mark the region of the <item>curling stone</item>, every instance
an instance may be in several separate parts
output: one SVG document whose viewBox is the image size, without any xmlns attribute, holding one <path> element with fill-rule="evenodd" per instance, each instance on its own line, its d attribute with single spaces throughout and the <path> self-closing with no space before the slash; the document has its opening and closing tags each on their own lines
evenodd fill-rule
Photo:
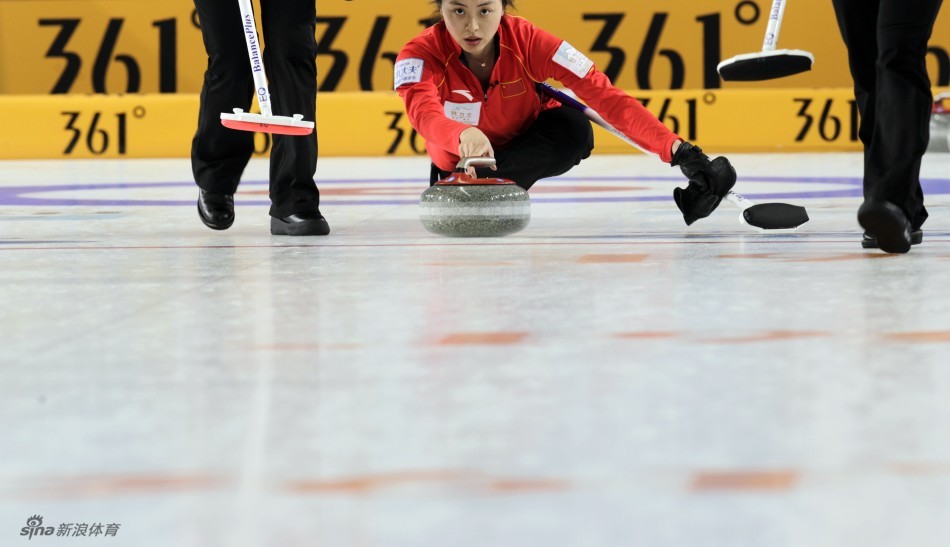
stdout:
<svg viewBox="0 0 950 547">
<path fill-rule="evenodd" d="M 939 93 L 934 99 L 934 103 L 930 123 L 930 140 L 928 145 L 927 152 L 950 152 L 950 92 Z"/>
<path fill-rule="evenodd" d="M 455 237 L 497 237 L 515 233 L 525 228 L 530 221 L 530 201 L 527 192 L 510 180 L 497 178 L 473 178 L 466 172 L 469 167 L 489 167 L 495 165 L 495 159 L 486 157 L 467 157 L 459 162 L 454 173 L 429 188 L 422 194 L 420 202 L 420 219 L 426 230 L 436 234 Z"/>
</svg>

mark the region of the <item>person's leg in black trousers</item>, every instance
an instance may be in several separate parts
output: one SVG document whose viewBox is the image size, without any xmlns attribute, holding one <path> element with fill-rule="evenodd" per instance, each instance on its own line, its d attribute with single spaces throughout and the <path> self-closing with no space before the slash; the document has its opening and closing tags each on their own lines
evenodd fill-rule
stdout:
<svg viewBox="0 0 950 547">
<path fill-rule="evenodd" d="M 271 83 L 270 88 L 274 112 L 279 115 L 303 114 L 305 120 L 315 120 L 317 84 L 316 79 L 315 1 L 311 0 L 262 0 L 262 24 L 264 36 L 264 62 Z M 270 193 L 271 201 L 270 216 L 281 218 L 298 213 L 318 212 L 319 194 L 314 178 L 317 162 L 317 139 L 315 134 L 305 137 L 274 135 L 270 161 Z"/>
<path fill-rule="evenodd" d="M 476 171 L 479 177 L 501 178 L 511 180 L 526 190 L 530 189 L 539 179 L 557 176 L 565 173 L 590 156 L 593 146 L 593 134 L 590 122 L 582 112 L 568 107 L 561 107 L 541 112 L 538 118 L 526 132 L 512 140 L 506 147 L 495 151 L 497 170 L 479 167 Z M 449 174 L 433 166 L 430 178 L 431 185 Z"/>
<path fill-rule="evenodd" d="M 234 217 L 232 196 L 238 187 L 241 175 L 253 152 L 253 133 L 229 130 L 220 124 L 220 114 L 238 108 L 248 111 L 253 98 L 253 86 L 243 30 L 240 24 L 241 16 L 237 2 L 213 0 L 194 0 L 208 57 L 208 63 L 201 92 L 197 130 L 192 143 L 191 156 L 193 173 L 199 189 L 199 215 L 204 223 L 213 229 L 226 229 L 232 224 Z"/>
<path fill-rule="evenodd" d="M 872 176 L 870 198 L 890 201 L 903 209 L 914 229 L 919 229 L 928 216 L 923 201 L 923 193 L 919 178 L 921 160 L 929 141 L 929 124 L 933 102 L 931 85 L 926 66 L 927 47 L 942 0 L 882 0 L 877 28 L 878 41 L 877 112 L 874 137 L 871 142 L 866 169 L 870 169 Z"/>
<path fill-rule="evenodd" d="M 925 61 L 927 45 L 942 0 L 833 0 L 839 27 L 848 49 L 850 66 L 855 85 L 855 95 L 862 120 L 859 134 L 865 149 L 864 190 L 865 203 L 859 211 L 859 218 L 884 232 L 882 238 L 895 240 L 897 244 L 880 245 L 886 250 L 906 252 L 913 236 L 918 243 L 921 236 L 917 231 L 927 218 L 919 176 L 921 158 L 927 147 L 932 97 Z M 901 223 L 897 212 L 903 215 L 914 235 L 898 236 L 896 227 Z M 867 234 L 865 241 L 876 243 L 876 234 Z"/>
<path fill-rule="evenodd" d="M 207 226 L 225 230 L 233 220 L 233 195 L 253 151 L 253 133 L 224 128 L 220 123 L 219 114 L 237 108 L 249 110 L 254 94 L 253 83 L 238 3 L 230 0 L 195 0 L 209 61 L 201 96 L 198 128 L 192 147 L 192 162 L 196 181 L 201 191 L 199 198 L 199 214 Z M 316 77 L 315 4 L 312 0 L 282 0 L 278 2 L 262 0 L 261 19 L 264 37 L 264 58 L 275 115 L 303 114 L 306 120 L 315 120 Z M 319 194 L 314 181 L 317 159 L 316 134 L 305 137 L 273 136 L 270 173 L 271 233 L 281 235 L 324 235 L 330 231 L 326 221 L 319 213 Z"/>
</svg>

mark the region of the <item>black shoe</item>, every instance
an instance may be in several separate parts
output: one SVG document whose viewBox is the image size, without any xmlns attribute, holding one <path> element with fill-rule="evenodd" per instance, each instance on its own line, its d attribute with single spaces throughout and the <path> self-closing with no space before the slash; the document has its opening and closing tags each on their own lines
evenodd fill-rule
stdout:
<svg viewBox="0 0 950 547">
<path fill-rule="evenodd" d="M 328 235 L 330 232 L 330 228 L 326 220 L 318 211 L 297 213 L 281 218 L 271 217 L 271 235 L 316 236 Z"/>
<path fill-rule="evenodd" d="M 877 240 L 866 231 L 863 235 L 861 243 L 862 247 L 866 249 L 874 249 L 879 248 Z M 911 246 L 920 244 L 922 241 L 922 229 L 918 229 L 911 232 L 910 237 L 910 242 Z"/>
<path fill-rule="evenodd" d="M 204 224 L 210 228 L 216 230 L 224 230 L 228 228 L 233 224 L 235 216 L 234 209 L 233 194 L 215 194 L 199 189 L 199 194 L 197 205 L 199 216 Z"/>
<path fill-rule="evenodd" d="M 880 249 L 889 253 L 907 253 L 911 247 L 911 226 L 906 216 L 901 209 L 892 203 L 885 201 L 865 201 L 859 209 L 857 216 L 859 224 L 864 228 L 868 235 L 875 239 Z"/>
</svg>

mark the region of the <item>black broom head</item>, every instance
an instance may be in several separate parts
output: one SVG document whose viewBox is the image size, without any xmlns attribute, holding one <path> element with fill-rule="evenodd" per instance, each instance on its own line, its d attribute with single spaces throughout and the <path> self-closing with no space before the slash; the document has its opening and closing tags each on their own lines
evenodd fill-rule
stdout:
<svg viewBox="0 0 950 547">
<path fill-rule="evenodd" d="M 721 78 L 726 81 L 759 81 L 780 78 L 811 70 L 814 59 L 811 53 L 799 50 L 778 50 L 749 54 L 739 55 L 719 63 L 718 70 Z"/>
<path fill-rule="evenodd" d="M 750 206 L 743 211 L 743 218 L 747 224 L 766 230 L 775 229 L 789 229 L 796 228 L 810 220 L 804 207 L 783 203 L 763 203 Z"/>
</svg>

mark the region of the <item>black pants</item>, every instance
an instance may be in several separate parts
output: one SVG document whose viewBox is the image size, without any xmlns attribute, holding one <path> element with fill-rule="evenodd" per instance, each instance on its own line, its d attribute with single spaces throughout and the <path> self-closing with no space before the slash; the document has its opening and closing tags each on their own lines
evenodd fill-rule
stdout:
<svg viewBox="0 0 950 547">
<path fill-rule="evenodd" d="M 239 7 L 235 0 L 194 0 L 199 15 L 204 43 L 208 54 L 208 65 L 201 93 L 197 131 L 192 144 L 192 168 L 197 185 L 206 192 L 234 194 L 254 148 L 253 133 L 224 128 L 220 123 L 220 114 L 238 108 L 249 111 L 254 95 L 254 86 Z M 311 0 L 261 0 L 261 21 L 265 46 L 263 57 L 268 78 L 274 114 L 286 116 L 302 113 L 305 120 L 315 120 L 316 78 L 315 2 Z M 270 159 L 270 216 L 277 217 L 318 210 L 319 194 L 314 179 L 317 161 L 317 137 L 313 134 L 306 137 L 272 135 L 272 149 Z"/>
<path fill-rule="evenodd" d="M 833 0 L 838 25 L 847 48 L 857 104 L 861 118 L 859 136 L 864 146 L 864 200 L 886 200 L 902 208 L 915 229 L 919 228 L 928 217 L 919 178 L 921 160 L 929 141 L 929 121 L 933 100 L 926 65 L 927 46 L 942 0 Z"/>
<path fill-rule="evenodd" d="M 528 131 L 512 140 L 506 147 L 495 151 L 497 171 L 493 171 L 489 168 L 480 168 L 476 170 L 479 177 L 502 178 L 514 181 L 521 187 L 527 190 L 539 179 L 557 176 L 565 173 L 585 159 L 589 157 L 593 148 L 593 134 L 591 124 L 584 114 L 577 110 L 569 107 L 562 107 L 542 112 Z M 450 174 L 442 171 L 433 164 L 430 177 L 430 184 L 434 184 Z"/>
</svg>

